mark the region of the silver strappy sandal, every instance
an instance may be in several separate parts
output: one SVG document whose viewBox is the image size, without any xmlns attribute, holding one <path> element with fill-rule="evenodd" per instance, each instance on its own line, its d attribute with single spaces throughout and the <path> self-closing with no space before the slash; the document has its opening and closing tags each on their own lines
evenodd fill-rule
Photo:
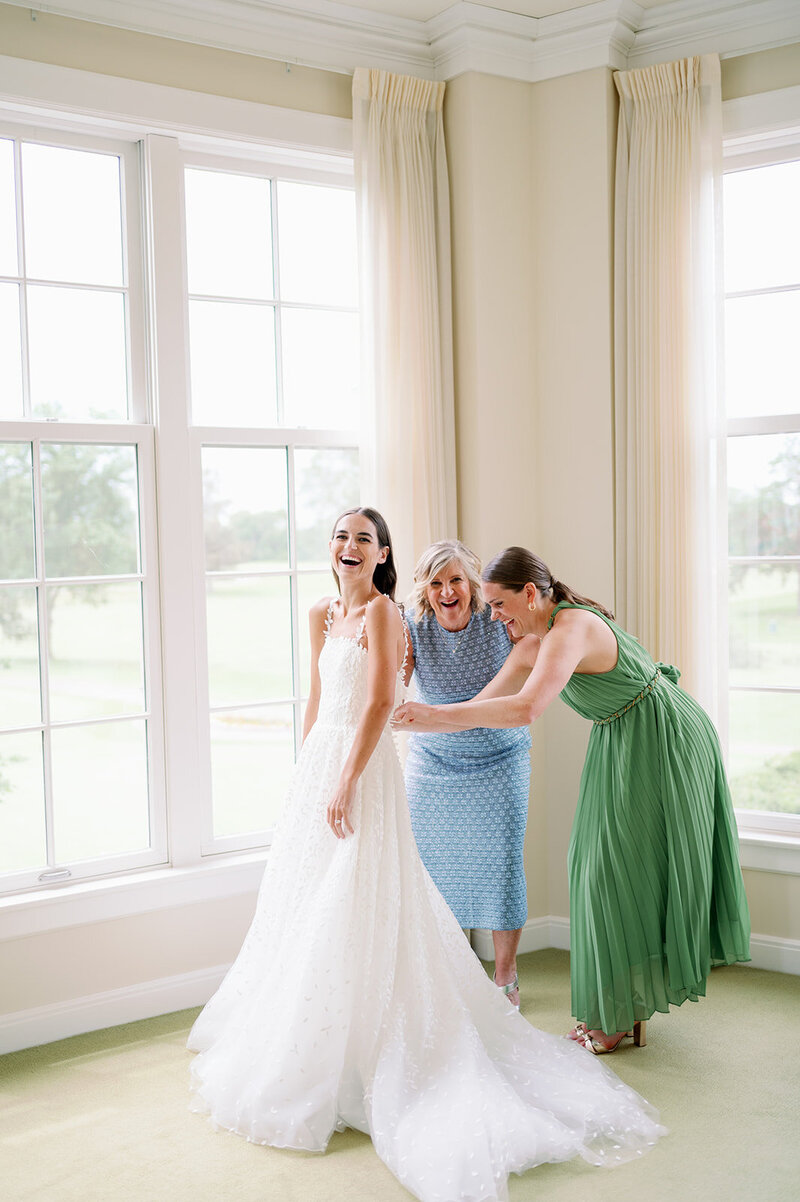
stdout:
<svg viewBox="0 0 800 1202">
<path fill-rule="evenodd" d="M 519 979 L 516 973 L 512 982 L 503 985 L 497 984 L 495 974 L 493 974 L 493 981 L 497 987 L 499 989 L 508 997 L 513 991 L 519 991 Z M 510 1003 L 518 1010 L 520 1009 L 520 1001 Z"/>
</svg>

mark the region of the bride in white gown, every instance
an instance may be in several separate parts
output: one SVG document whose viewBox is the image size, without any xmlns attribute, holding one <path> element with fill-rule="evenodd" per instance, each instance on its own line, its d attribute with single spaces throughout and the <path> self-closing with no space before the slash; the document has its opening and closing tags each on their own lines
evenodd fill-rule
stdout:
<svg viewBox="0 0 800 1202">
<path fill-rule="evenodd" d="M 488 1202 L 505 1198 L 508 1173 L 579 1155 L 594 1164 L 615 1164 L 641 1154 L 664 1133 L 651 1106 L 573 1042 L 532 1028 L 490 981 L 419 858 L 411 828 L 401 768 L 387 720 L 402 693 L 407 641 L 402 615 L 392 599 L 396 580 L 388 530 L 375 510 L 358 509 L 337 520 L 330 546 L 341 599 L 321 602 L 311 610 L 312 682 L 305 722 L 303 747 L 270 853 L 253 922 L 235 964 L 192 1028 L 194 1109 L 209 1112 L 214 1123 L 264 1145 L 323 1151 L 333 1131 L 349 1126 L 369 1134 L 379 1156 L 409 1191 L 425 1202 Z"/>
</svg>

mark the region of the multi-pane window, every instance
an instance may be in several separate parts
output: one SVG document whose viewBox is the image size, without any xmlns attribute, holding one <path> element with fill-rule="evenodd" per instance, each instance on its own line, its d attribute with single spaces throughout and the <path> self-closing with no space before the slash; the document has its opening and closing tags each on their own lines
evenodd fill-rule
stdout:
<svg viewBox="0 0 800 1202">
<path fill-rule="evenodd" d="M 800 374 L 797 357 L 800 304 L 800 159 L 750 166 L 745 163 L 725 175 L 726 400 L 728 423 L 729 636 L 729 702 L 730 776 L 735 805 L 741 810 L 800 816 Z"/>
<path fill-rule="evenodd" d="M 0 709 L 0 890 L 18 890 L 165 863 L 200 864 L 202 855 L 260 846 L 267 841 L 297 753 L 309 680 L 307 608 L 333 588 L 326 547 L 333 519 L 360 500 L 360 420 L 354 194 L 341 165 L 278 169 L 251 160 L 184 158 L 177 138 L 111 143 L 79 135 L 36 136 L 0 127 Z M 172 548 L 158 571 L 158 546 Z M 173 235 L 183 220 L 185 240 Z"/>
<path fill-rule="evenodd" d="M 359 366 L 354 194 L 352 189 L 254 172 L 252 167 L 235 172 L 191 164 L 185 178 L 192 423 L 202 471 L 211 812 L 204 839 L 205 850 L 252 845 L 274 824 L 299 744 L 309 673 L 307 610 L 319 596 L 332 590 L 327 547 L 331 524 L 342 509 L 359 504 Z"/>
<path fill-rule="evenodd" d="M 137 246 L 128 199 L 137 192 L 136 161 L 127 147 L 56 145 L 9 136 L 0 138 L 0 510 L 4 535 L 0 541 L 0 868 L 8 885 L 17 887 L 138 866 L 164 858 L 158 728 L 154 730 L 152 651 L 158 646 L 152 529 L 152 432 L 129 420 L 142 413 L 139 297 L 129 278 L 128 261 Z"/>
</svg>

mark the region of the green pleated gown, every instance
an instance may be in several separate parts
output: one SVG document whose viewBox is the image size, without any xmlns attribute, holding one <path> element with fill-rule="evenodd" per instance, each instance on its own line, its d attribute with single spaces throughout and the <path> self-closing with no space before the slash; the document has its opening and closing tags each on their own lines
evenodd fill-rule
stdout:
<svg viewBox="0 0 800 1202">
<path fill-rule="evenodd" d="M 606 619 L 618 642 L 618 663 L 610 672 L 593 675 L 574 673 L 560 695 L 569 706 L 593 722 L 569 847 L 572 1013 L 590 1027 L 610 1033 L 632 1029 L 633 1022 L 703 995 L 711 966 L 749 960 L 749 915 L 739 862 L 735 818 L 716 731 L 703 709 L 677 683 L 679 672 L 672 666 L 656 663 L 633 637 Z M 562 603 L 554 609 L 585 607 Z"/>
</svg>

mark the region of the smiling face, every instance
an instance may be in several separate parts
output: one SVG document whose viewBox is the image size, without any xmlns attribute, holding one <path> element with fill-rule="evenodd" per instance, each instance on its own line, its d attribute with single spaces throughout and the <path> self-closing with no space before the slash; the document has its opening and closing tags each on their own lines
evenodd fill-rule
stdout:
<svg viewBox="0 0 800 1202">
<path fill-rule="evenodd" d="M 522 591 L 516 592 L 493 583 L 484 581 L 483 586 L 484 597 L 490 607 L 492 620 L 498 620 L 505 624 L 510 637 L 516 640 L 529 633 L 536 633 L 536 624 L 534 613 L 528 607 L 531 602 L 535 603 L 537 593 L 533 584 L 526 584 Z"/>
<path fill-rule="evenodd" d="M 426 588 L 425 595 L 439 624 L 447 630 L 456 631 L 465 628 L 471 617 L 472 599 L 469 581 L 459 560 L 453 559 L 438 573 L 431 579 Z"/>
<path fill-rule="evenodd" d="M 381 546 L 374 523 L 364 515 L 355 513 L 345 515 L 338 521 L 329 545 L 332 565 L 341 587 L 364 580 L 371 582 L 377 565 L 386 561 L 389 548 Z"/>
</svg>

